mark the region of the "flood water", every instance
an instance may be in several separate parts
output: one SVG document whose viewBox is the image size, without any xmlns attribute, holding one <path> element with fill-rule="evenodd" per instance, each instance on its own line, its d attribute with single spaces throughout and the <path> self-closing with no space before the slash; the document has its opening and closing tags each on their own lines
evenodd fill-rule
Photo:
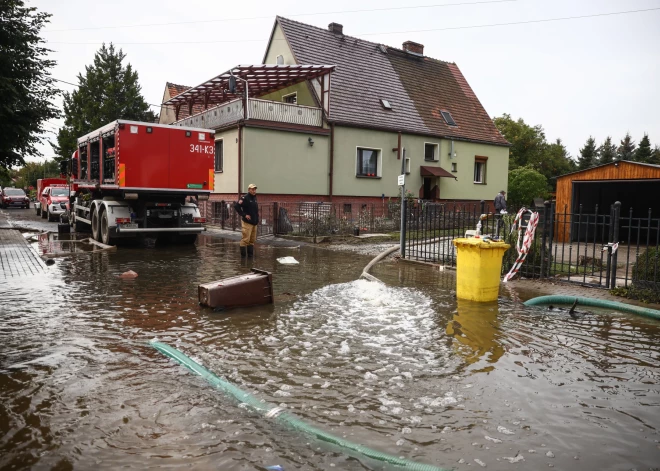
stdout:
<svg viewBox="0 0 660 471">
<path fill-rule="evenodd" d="M 287 470 L 382 469 L 384 464 L 344 454 L 254 413 L 148 345 L 153 338 L 178 348 L 216 374 L 265 401 L 285 407 L 308 423 L 347 439 L 394 455 L 446 468 L 503 470 L 516 469 L 612 470 L 649 469 L 660 464 L 660 322 L 631 315 L 602 312 L 572 319 L 565 313 L 522 307 L 514 290 L 503 292 L 499 303 L 477 304 L 454 299 L 455 274 L 406 263 L 383 262 L 371 270 L 385 285 L 356 280 L 371 257 L 307 246 L 298 249 L 258 245 L 255 262 L 240 260 L 237 242 L 203 236 L 195 247 L 122 247 L 116 252 L 57 259 L 41 277 L 10 279 L 0 285 L 0 469 L 56 469 L 179 468 L 259 471 L 276 464 Z M 273 272 L 275 305 L 217 313 L 197 305 L 197 285 L 247 272 L 252 266 Z M 294 256 L 300 265 L 278 265 L 277 257 Z M 128 269 L 139 273 L 136 279 L 117 278 Z"/>
</svg>

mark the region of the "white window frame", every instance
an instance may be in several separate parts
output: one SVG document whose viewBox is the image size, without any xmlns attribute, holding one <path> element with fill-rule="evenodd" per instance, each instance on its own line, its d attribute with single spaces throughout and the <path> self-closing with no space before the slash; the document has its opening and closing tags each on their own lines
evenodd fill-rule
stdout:
<svg viewBox="0 0 660 471">
<path fill-rule="evenodd" d="M 224 171 L 224 138 L 218 138 L 214 140 L 214 152 L 215 154 L 215 149 L 217 145 L 217 142 L 222 142 L 222 154 L 220 164 L 221 169 L 217 171 L 217 155 L 214 155 L 214 172 L 217 173 L 223 173 Z"/>
<path fill-rule="evenodd" d="M 439 161 L 439 145 L 438 143 L 428 142 L 424 142 L 424 160 L 428 162 L 430 161 L 434 161 L 435 162 Z M 427 160 L 426 157 L 426 145 L 430 145 L 434 146 L 434 158 L 431 160 Z"/>
<path fill-rule="evenodd" d="M 290 93 L 282 96 L 282 103 L 293 104 L 297 105 L 298 104 L 297 97 L 297 90 L 296 92 Z M 295 96 L 295 103 L 289 103 L 284 100 L 288 97 L 292 97 L 290 96 Z"/>
<path fill-rule="evenodd" d="M 365 146 L 356 146 L 355 159 L 355 172 L 356 178 L 365 178 L 369 179 L 382 178 L 382 148 L 376 148 Z M 377 162 L 376 175 L 375 177 L 363 175 L 358 174 L 359 149 L 377 151 Z"/>
<path fill-rule="evenodd" d="M 477 169 L 477 165 L 483 165 L 481 176 L 481 180 L 477 180 L 473 176 L 474 180 L 474 184 L 481 184 L 485 185 L 487 177 L 487 158 L 479 157 L 475 156 L 474 167 L 474 176 L 476 176 Z"/>
<path fill-rule="evenodd" d="M 411 161 L 410 157 L 406 157 L 405 160 L 405 174 L 410 174 L 411 172 Z"/>
</svg>

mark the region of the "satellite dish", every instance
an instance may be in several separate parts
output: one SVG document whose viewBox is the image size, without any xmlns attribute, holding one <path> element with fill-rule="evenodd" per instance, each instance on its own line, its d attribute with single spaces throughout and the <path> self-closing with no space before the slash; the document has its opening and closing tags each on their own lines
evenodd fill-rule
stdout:
<svg viewBox="0 0 660 471">
<path fill-rule="evenodd" d="M 237 93 L 236 92 L 236 79 L 232 74 L 229 79 L 229 92 L 233 94 Z"/>
</svg>

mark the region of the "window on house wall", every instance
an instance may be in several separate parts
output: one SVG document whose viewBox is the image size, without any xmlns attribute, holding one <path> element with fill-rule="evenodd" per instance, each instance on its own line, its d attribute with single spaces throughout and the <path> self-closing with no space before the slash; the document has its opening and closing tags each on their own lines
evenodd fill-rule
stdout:
<svg viewBox="0 0 660 471">
<path fill-rule="evenodd" d="M 294 93 L 282 96 L 282 102 L 287 103 L 293 104 L 297 104 L 297 92 L 294 92 Z"/>
<path fill-rule="evenodd" d="M 223 172 L 223 140 L 215 140 L 215 172 Z"/>
<path fill-rule="evenodd" d="M 410 174 L 411 170 L 410 169 L 411 167 L 410 158 L 406 157 L 405 160 L 405 172 L 406 174 Z"/>
<path fill-rule="evenodd" d="M 283 65 L 284 63 L 284 59 L 283 55 L 278 55 L 276 58 L 276 64 L 279 65 Z"/>
<path fill-rule="evenodd" d="M 358 148 L 357 151 L 357 162 L 356 175 L 360 177 L 370 177 L 372 178 L 380 176 L 380 151 L 376 149 Z"/>
<path fill-rule="evenodd" d="M 486 184 L 486 175 L 487 161 L 487 157 L 475 156 L 474 173 L 474 183 L 479 184 Z"/>
<path fill-rule="evenodd" d="M 453 172 L 457 172 L 457 163 L 453 162 L 451 165 L 451 171 Z"/>
<path fill-rule="evenodd" d="M 429 143 L 425 143 L 425 160 L 428 161 L 437 161 L 438 159 L 439 153 L 438 144 Z"/>
</svg>

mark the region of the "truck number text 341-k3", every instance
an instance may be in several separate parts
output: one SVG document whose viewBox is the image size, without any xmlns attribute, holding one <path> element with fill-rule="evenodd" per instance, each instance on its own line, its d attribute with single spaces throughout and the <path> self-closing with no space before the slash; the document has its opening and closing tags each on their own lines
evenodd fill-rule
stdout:
<svg viewBox="0 0 660 471">
<path fill-rule="evenodd" d="M 200 145 L 190 144 L 190 152 L 193 153 L 214 154 L 215 149 L 213 145 Z"/>
</svg>

